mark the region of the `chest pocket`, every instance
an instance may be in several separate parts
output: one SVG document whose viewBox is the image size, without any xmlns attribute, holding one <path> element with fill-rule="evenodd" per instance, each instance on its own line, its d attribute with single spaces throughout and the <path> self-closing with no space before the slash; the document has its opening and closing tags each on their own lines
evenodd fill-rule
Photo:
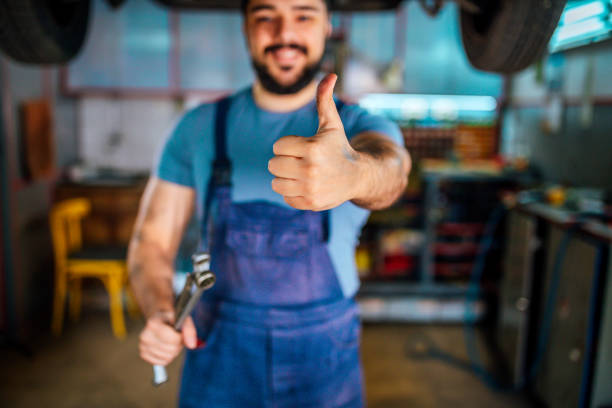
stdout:
<svg viewBox="0 0 612 408">
<path fill-rule="evenodd" d="M 266 223 L 254 225 L 240 225 L 234 224 L 228 225 L 226 239 L 227 245 L 235 251 L 247 256 L 256 256 L 261 258 L 285 260 L 299 259 L 305 257 L 309 251 L 310 243 L 310 235 L 308 230 L 301 228 L 287 229 L 274 224 Z"/>
<path fill-rule="evenodd" d="M 312 219 L 315 214 L 286 208 L 277 205 L 264 202 L 253 202 L 251 203 L 232 203 L 229 209 L 226 223 L 225 242 L 233 257 L 248 262 L 249 266 L 261 272 L 261 268 L 271 268 L 275 270 L 267 273 L 277 274 L 280 266 L 291 269 L 302 269 L 310 266 L 312 247 L 321 244 L 317 223 Z"/>
<path fill-rule="evenodd" d="M 286 304 L 307 303 L 336 296 L 339 287 L 335 272 L 329 259 L 322 231 L 322 217 L 321 213 L 294 210 L 265 202 L 231 203 L 227 209 L 223 230 L 224 241 L 222 271 L 220 271 L 219 282 L 225 289 L 226 296 L 237 301 L 278 305 Z"/>
</svg>

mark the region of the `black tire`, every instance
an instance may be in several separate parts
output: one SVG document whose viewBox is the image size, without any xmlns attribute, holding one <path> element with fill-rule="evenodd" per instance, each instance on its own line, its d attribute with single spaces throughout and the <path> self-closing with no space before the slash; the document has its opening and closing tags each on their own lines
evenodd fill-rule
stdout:
<svg viewBox="0 0 612 408">
<path fill-rule="evenodd" d="M 332 10 L 339 11 L 369 11 L 394 9 L 398 7 L 402 0 L 349 0 L 331 0 Z M 167 7 L 181 9 L 240 9 L 241 0 L 154 0 Z"/>
<path fill-rule="evenodd" d="M 463 45 L 469 61 L 476 68 L 481 70 L 502 73 L 510 73 L 519 71 L 524 69 L 536 61 L 545 51 L 566 3 L 566 0 L 481 0 L 476 2 L 481 8 L 481 13 L 473 13 L 462 9 L 460 17 Z"/>
<path fill-rule="evenodd" d="M 86 37 L 90 7 L 90 0 L 67 1 L 49 0 L 0 0 L 0 48 L 10 57 L 19 62 L 33 64 L 61 64 L 67 62 L 78 53 Z"/>
</svg>

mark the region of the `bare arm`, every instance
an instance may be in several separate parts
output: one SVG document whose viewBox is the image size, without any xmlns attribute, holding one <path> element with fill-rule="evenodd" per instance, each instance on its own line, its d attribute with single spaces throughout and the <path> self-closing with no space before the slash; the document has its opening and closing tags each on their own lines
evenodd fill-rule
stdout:
<svg viewBox="0 0 612 408">
<path fill-rule="evenodd" d="M 164 181 L 156 178 L 151 178 L 147 185 L 141 203 L 132 238 L 130 242 L 128 254 L 128 265 L 130 281 L 138 301 L 144 313 L 147 318 L 157 315 L 163 316 L 166 320 L 170 321 L 174 320 L 173 309 L 173 300 L 172 279 L 174 271 L 173 265 L 175 256 L 185 228 L 193 212 L 195 191 L 191 188 Z"/>
<path fill-rule="evenodd" d="M 376 132 L 364 132 L 355 136 L 350 143 L 354 150 L 359 153 L 357 160 L 360 173 L 357 192 L 352 202 L 361 207 L 374 210 L 388 207 L 398 198 L 407 185 L 408 175 L 411 169 L 411 162 L 410 157 L 406 149 L 398 145 L 384 135 Z"/>
<path fill-rule="evenodd" d="M 181 333 L 176 332 L 171 325 L 174 321 L 172 278 L 174 272 L 173 263 L 184 229 L 193 212 L 195 192 L 190 188 L 171 183 L 153 177 L 149 181 L 142 199 L 133 235 L 128 249 L 128 265 L 130 281 L 137 299 L 147 319 L 146 325 L 139 336 L 139 353 L 144 360 L 152 364 L 167 365 L 180 353 L 183 345 L 194 349 L 197 341 L 196 329 L 190 317 L 183 324 Z"/>
</svg>

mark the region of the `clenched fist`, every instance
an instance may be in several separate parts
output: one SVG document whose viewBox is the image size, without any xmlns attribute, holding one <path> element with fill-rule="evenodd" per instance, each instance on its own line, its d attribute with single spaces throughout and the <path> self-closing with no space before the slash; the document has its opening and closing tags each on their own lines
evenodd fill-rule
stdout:
<svg viewBox="0 0 612 408">
<path fill-rule="evenodd" d="M 317 90 L 317 106 L 319 125 L 317 133 L 313 137 L 283 136 L 273 145 L 274 157 L 268 162 L 268 169 L 275 177 L 272 182 L 272 189 L 283 196 L 284 200 L 291 206 L 298 209 L 320 211 L 332 208 L 356 197 L 357 186 L 362 168 L 359 164 L 360 154 L 351 147 L 347 138 L 333 98 L 333 91 L 337 76 L 329 73 L 320 83 Z"/>
<path fill-rule="evenodd" d="M 154 365 L 168 365 L 181 351 L 184 345 L 188 348 L 192 349 L 196 347 L 197 343 L 197 335 L 195 326 L 190 316 L 184 322 L 181 332 L 175 331 L 173 327 L 167 323 L 168 319 L 160 316 L 154 316 L 147 319 L 146 325 L 140 335 L 139 348 L 141 358 L 146 361 Z"/>
</svg>

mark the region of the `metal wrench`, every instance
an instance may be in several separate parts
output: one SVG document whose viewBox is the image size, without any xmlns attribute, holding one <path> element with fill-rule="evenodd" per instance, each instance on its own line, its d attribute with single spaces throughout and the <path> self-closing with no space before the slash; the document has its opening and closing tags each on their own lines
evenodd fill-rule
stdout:
<svg viewBox="0 0 612 408">
<path fill-rule="evenodd" d="M 176 319 L 173 327 L 175 330 L 180 331 L 185 320 L 191 313 L 198 302 L 203 292 L 209 289 L 213 286 L 216 279 L 214 273 L 210 271 L 210 254 L 203 252 L 198 252 L 192 256 L 193 268 L 193 272 L 187 274 L 185 284 L 176 301 L 175 309 L 176 315 Z M 153 371 L 154 375 L 153 380 L 153 385 L 158 386 L 166 382 L 168 379 L 167 373 L 164 366 L 158 365 L 153 365 Z M 195 284 L 195 290 L 192 289 Z"/>
</svg>

